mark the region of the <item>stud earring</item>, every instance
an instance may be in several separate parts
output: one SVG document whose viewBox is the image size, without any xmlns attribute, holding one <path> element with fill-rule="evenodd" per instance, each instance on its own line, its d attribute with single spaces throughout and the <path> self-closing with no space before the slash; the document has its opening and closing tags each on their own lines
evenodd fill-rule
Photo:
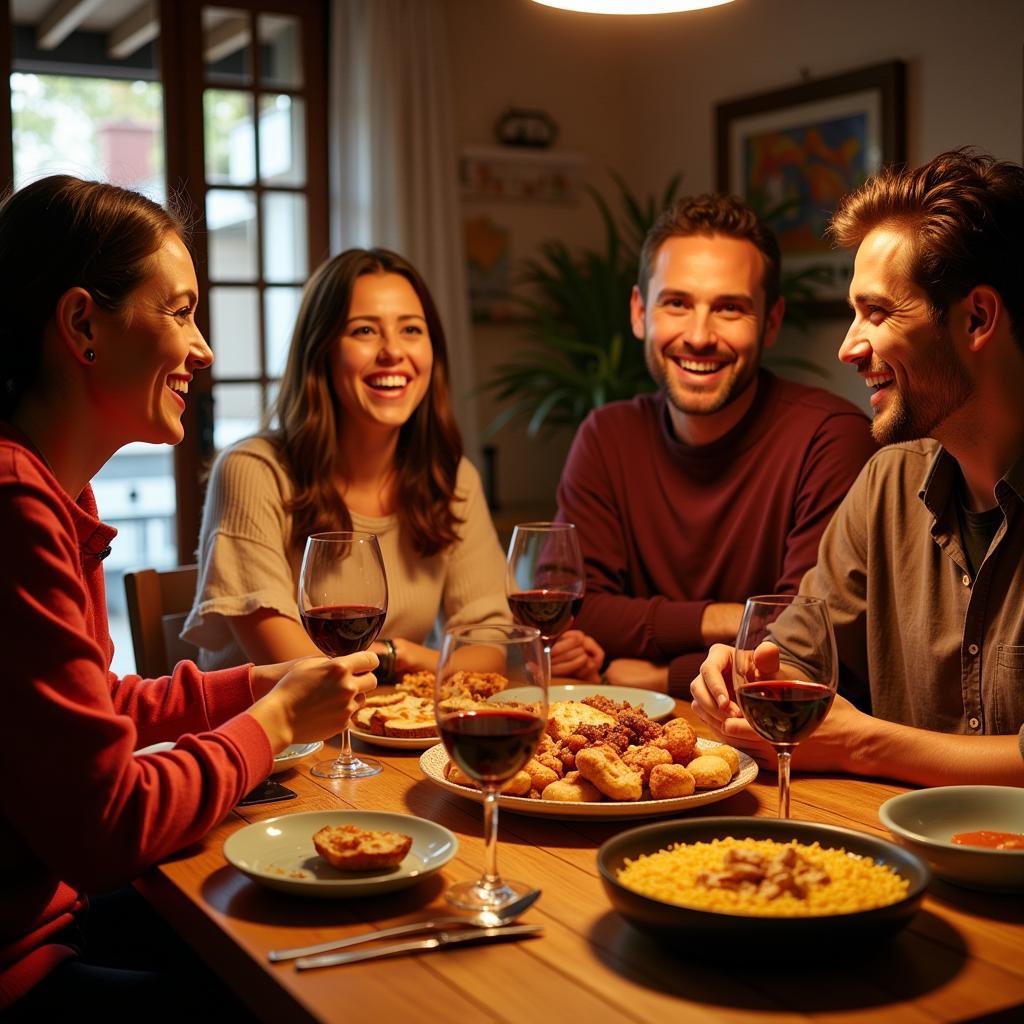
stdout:
<svg viewBox="0 0 1024 1024">
<path fill-rule="evenodd" d="M 86 360 L 91 363 L 95 361 L 96 355 L 94 350 L 90 348 L 85 348 L 84 355 Z"/>
</svg>

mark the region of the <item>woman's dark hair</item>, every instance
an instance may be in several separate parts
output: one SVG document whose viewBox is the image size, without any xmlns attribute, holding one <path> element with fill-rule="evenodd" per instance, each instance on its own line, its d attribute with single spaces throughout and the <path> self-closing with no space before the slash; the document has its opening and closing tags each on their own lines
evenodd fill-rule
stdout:
<svg viewBox="0 0 1024 1024">
<path fill-rule="evenodd" d="M 430 385 L 423 400 L 400 430 L 396 454 L 398 518 L 418 554 L 428 558 L 455 541 L 458 521 L 452 510 L 457 468 L 462 455 L 462 440 L 449 403 L 447 345 L 438 312 L 423 278 L 403 257 L 383 249 L 350 249 L 319 266 L 305 287 L 280 388 L 267 420 L 277 419 L 278 427 L 264 432 L 276 445 L 293 481 L 294 493 L 288 508 L 293 517 L 292 542 L 299 547 L 312 532 L 352 529 L 352 518 L 336 487 L 337 438 L 344 426 L 341 407 L 332 384 L 331 357 L 347 322 L 355 280 L 366 274 L 397 274 L 408 280 L 421 302 L 433 352 Z"/>
<path fill-rule="evenodd" d="M 24 393 L 34 385 L 41 363 L 43 329 L 54 313 L 59 299 L 70 287 L 85 288 L 100 307 L 110 312 L 121 312 L 129 295 L 146 278 L 152 257 L 170 230 L 185 238 L 185 229 L 178 217 L 142 195 L 113 185 L 56 174 L 39 180 L 7 196 L 0 206 L 0 277 L 10 297 L 5 318 L 0 323 L 0 418 L 10 417 Z"/>
</svg>

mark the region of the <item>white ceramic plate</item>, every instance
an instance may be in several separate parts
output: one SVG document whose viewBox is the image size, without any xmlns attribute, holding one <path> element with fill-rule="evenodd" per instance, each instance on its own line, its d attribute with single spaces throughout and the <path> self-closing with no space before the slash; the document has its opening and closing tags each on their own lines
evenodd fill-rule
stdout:
<svg viewBox="0 0 1024 1024">
<path fill-rule="evenodd" d="M 601 695 L 617 702 L 628 702 L 635 707 L 641 707 L 652 720 L 658 721 L 673 716 L 675 708 L 675 700 L 668 695 L 646 690 L 603 684 L 591 684 L 582 683 L 550 685 L 548 691 L 549 705 L 559 701 L 573 700 L 580 701 L 594 695 Z M 507 700 L 529 701 L 531 692 L 528 688 L 510 688 L 495 695 L 490 699 L 494 701 Z"/>
<path fill-rule="evenodd" d="M 306 812 L 280 816 L 243 827 L 225 841 L 223 851 L 229 863 L 255 881 L 270 888 L 304 896 L 342 898 L 377 895 L 414 885 L 419 879 L 438 870 L 454 856 L 458 847 L 458 840 L 449 830 L 433 822 L 414 816 L 399 813 L 333 810 Z M 312 837 L 321 827 L 352 824 L 363 829 L 392 831 L 411 836 L 413 843 L 409 854 L 397 868 L 376 872 L 341 872 L 332 867 L 315 852 Z"/>
<path fill-rule="evenodd" d="M 324 745 L 322 740 L 309 743 L 301 744 L 294 744 L 287 747 L 274 757 L 271 775 L 275 775 L 295 767 L 305 758 L 321 750 Z"/>
<path fill-rule="evenodd" d="M 740 751 L 740 770 L 727 785 L 716 789 L 698 791 L 690 796 L 657 800 L 623 801 L 605 801 L 597 803 L 575 803 L 499 795 L 498 801 L 501 809 L 532 816 L 591 818 L 637 818 L 676 813 L 719 801 L 744 789 L 752 783 L 758 774 L 758 766 L 748 755 Z M 442 743 L 421 754 L 419 761 L 422 772 L 431 781 L 445 789 L 481 803 L 485 794 L 475 788 L 454 784 L 444 778 L 443 771 L 449 757 Z M 698 739 L 698 749 L 703 750 L 720 745 L 708 740 Z"/>
<path fill-rule="evenodd" d="M 353 737 L 369 744 L 393 749 L 424 750 L 438 743 L 438 736 L 422 737 L 396 737 L 382 736 L 351 727 L 350 732 Z"/>
</svg>

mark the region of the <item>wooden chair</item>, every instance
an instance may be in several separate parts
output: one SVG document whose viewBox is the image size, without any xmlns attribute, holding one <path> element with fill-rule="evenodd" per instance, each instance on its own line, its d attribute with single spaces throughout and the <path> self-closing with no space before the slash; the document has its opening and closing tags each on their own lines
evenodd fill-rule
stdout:
<svg viewBox="0 0 1024 1024">
<path fill-rule="evenodd" d="M 179 661 L 196 657 L 198 648 L 180 639 L 178 634 L 193 602 L 197 577 L 197 565 L 189 565 L 163 571 L 145 569 L 125 573 L 124 580 L 129 620 L 138 674 L 149 679 L 168 674 Z"/>
</svg>

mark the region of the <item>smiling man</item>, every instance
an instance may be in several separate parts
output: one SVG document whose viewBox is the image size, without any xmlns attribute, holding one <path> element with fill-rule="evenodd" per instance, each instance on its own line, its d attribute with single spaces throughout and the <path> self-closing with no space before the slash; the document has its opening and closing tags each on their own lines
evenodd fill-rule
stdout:
<svg viewBox="0 0 1024 1024">
<path fill-rule="evenodd" d="M 587 569 L 587 591 L 578 621 L 608 652 L 607 680 L 616 684 L 685 693 L 709 643 L 734 638 L 746 596 L 761 592 L 793 592 L 814 560 L 823 529 L 873 449 L 866 418 L 850 404 L 826 392 L 785 381 L 760 368 L 762 351 L 776 342 L 785 310 L 779 287 L 780 255 L 776 238 L 748 207 L 732 197 L 705 195 L 681 199 L 662 214 L 645 239 L 631 302 L 631 320 L 659 392 L 600 408 L 580 426 L 559 486 L 559 517 L 577 524 Z"/>
<path fill-rule="evenodd" d="M 840 664 L 840 694 L 824 724 L 796 753 L 795 764 L 805 768 L 883 775 L 923 785 L 980 782 L 1024 785 L 1024 408 L 1024 168 L 963 149 L 940 155 L 919 170 L 886 171 L 843 201 L 832 226 L 838 243 L 858 250 L 849 295 L 854 317 L 838 357 L 859 372 L 872 395 L 874 437 L 886 446 L 870 460 L 823 537 L 816 566 L 801 583 L 801 592 L 826 598 L 835 628 Z M 696 710 L 731 742 L 759 747 L 728 693 L 731 649 L 714 646 L 693 685 Z M 778 633 L 783 662 L 800 640 Z"/>
</svg>

